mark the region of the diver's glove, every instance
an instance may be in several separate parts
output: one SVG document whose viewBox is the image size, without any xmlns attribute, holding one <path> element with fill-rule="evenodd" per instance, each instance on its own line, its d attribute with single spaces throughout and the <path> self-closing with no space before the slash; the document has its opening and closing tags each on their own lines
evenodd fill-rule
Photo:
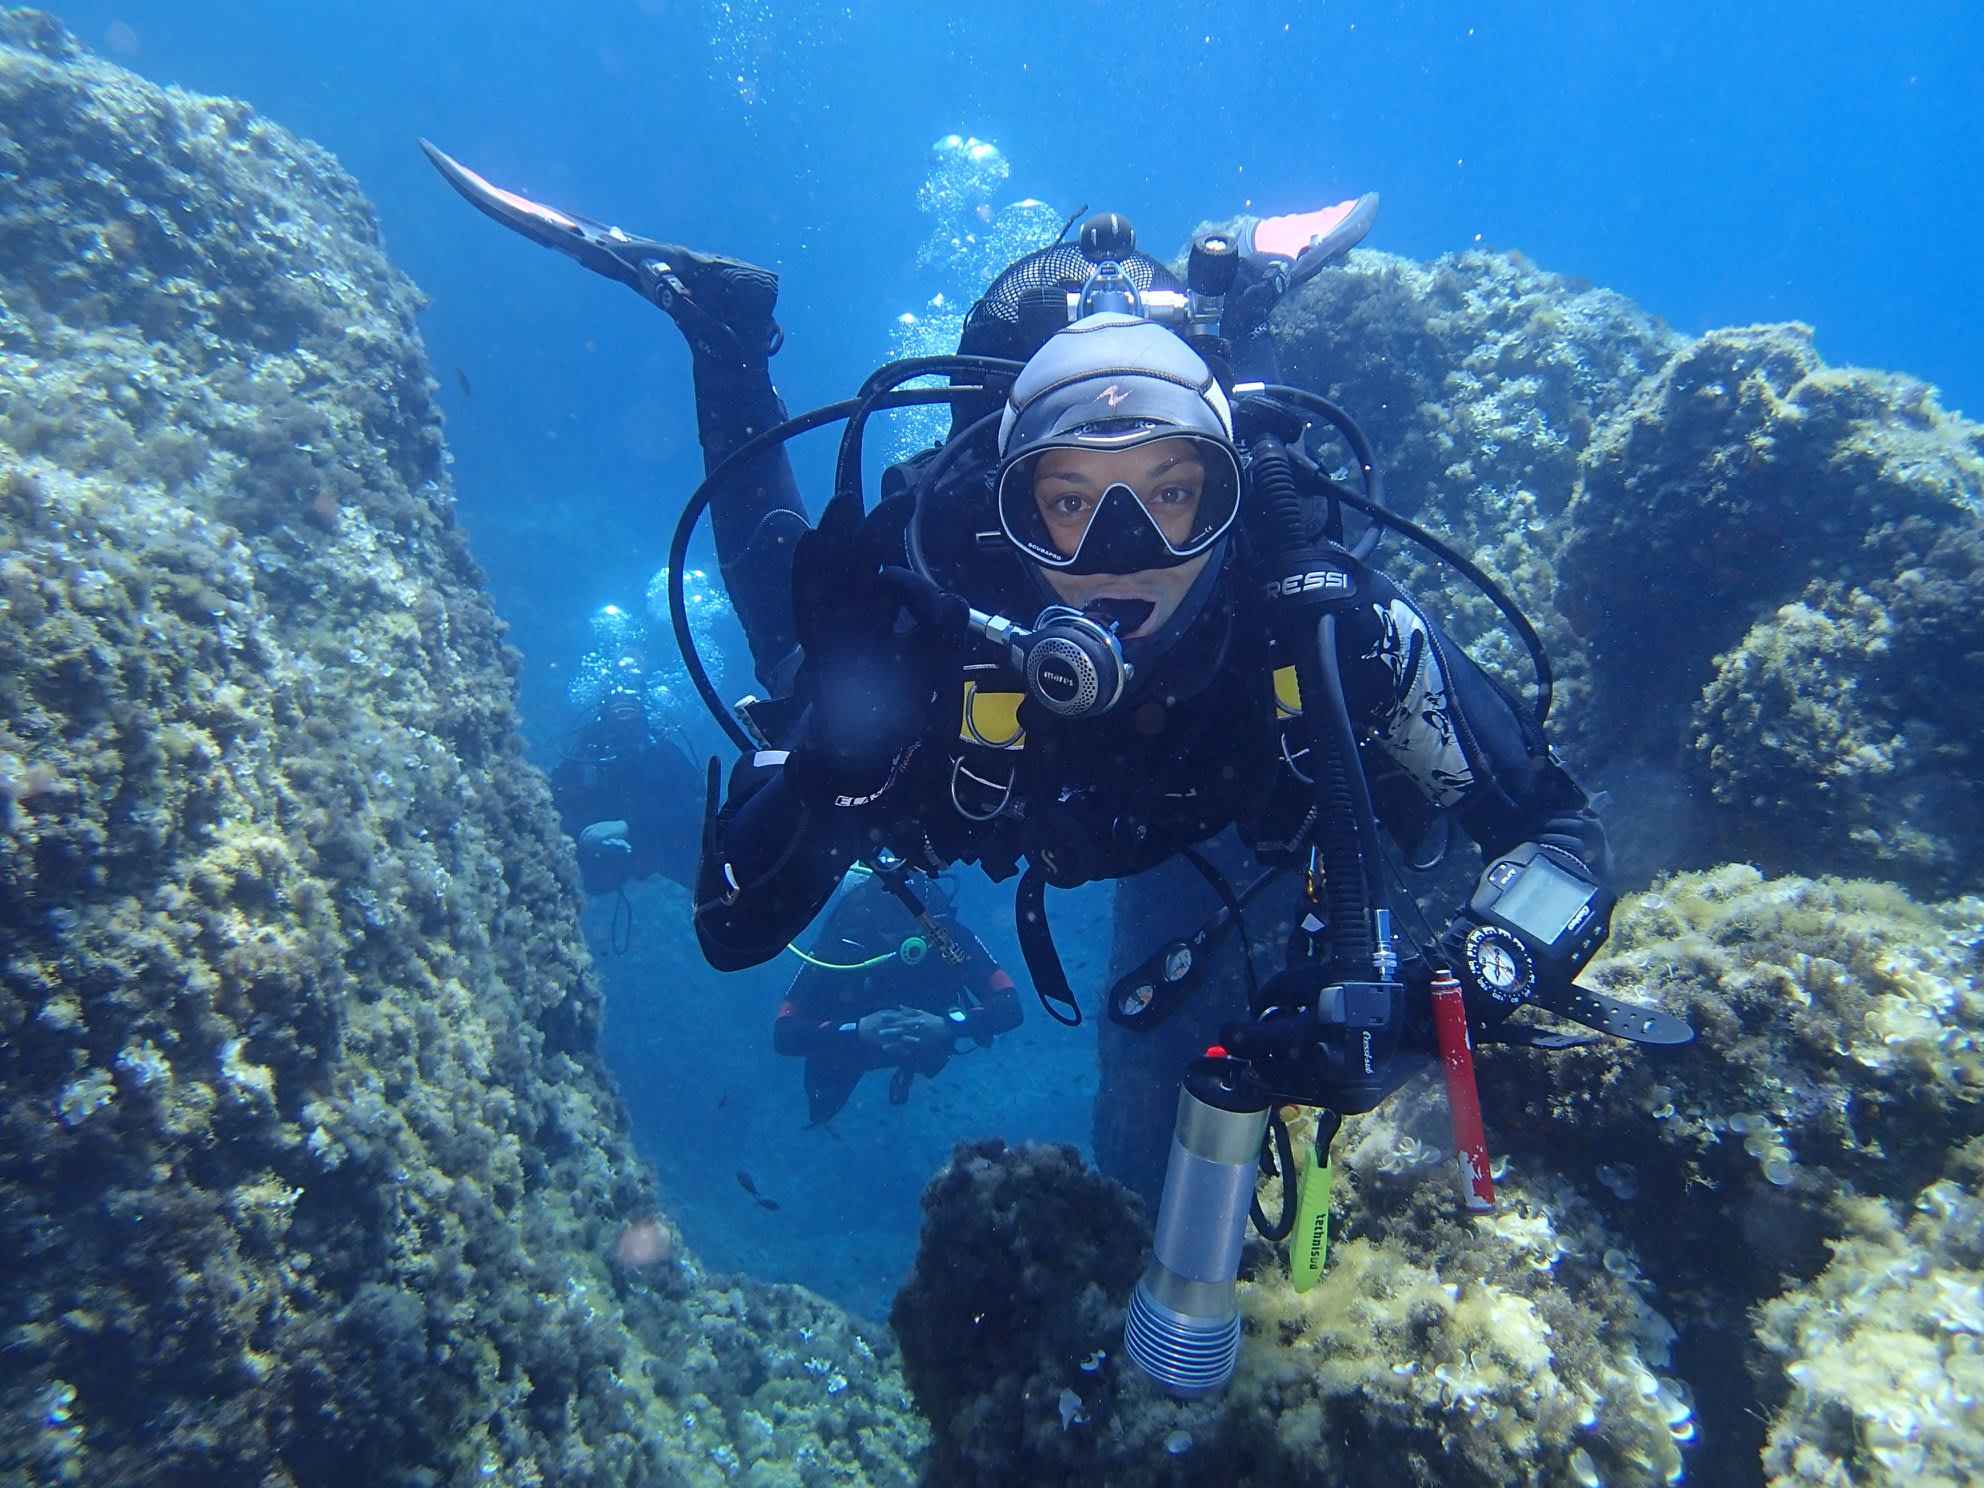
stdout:
<svg viewBox="0 0 1984 1488">
<path fill-rule="evenodd" d="M 611 893 L 623 885 L 631 875 L 632 844 L 629 839 L 629 824 L 622 819 L 589 823 L 579 834 L 576 845 L 583 885 L 590 894 Z"/>
<path fill-rule="evenodd" d="M 926 1067 L 934 1062 L 938 1066 L 948 1059 L 952 1041 L 952 1028 L 943 1017 L 905 1005 L 882 1009 L 864 1016 L 856 1024 L 857 1037 L 864 1048 L 892 1063 L 910 1066 L 930 1072 Z"/>
<path fill-rule="evenodd" d="M 794 629 L 804 657 L 795 687 L 808 706 L 802 738 L 786 768 L 803 801 L 814 807 L 857 807 L 877 802 L 893 784 L 934 719 L 937 698 L 965 624 L 964 603 L 908 571 L 861 558 L 857 542 L 830 537 L 824 528 L 803 534 L 795 545 L 792 580 Z"/>
<path fill-rule="evenodd" d="M 1613 877 L 1613 856 L 1605 830 L 1597 814 L 1588 808 L 1558 812 L 1540 824 L 1530 839 L 1541 845 L 1568 853 L 1602 883 Z"/>
<path fill-rule="evenodd" d="M 629 827 L 625 820 L 611 820 L 591 823 L 582 830 L 579 837 L 579 847 L 582 854 L 597 856 L 616 854 L 630 854 L 632 850 L 628 837 Z"/>
</svg>

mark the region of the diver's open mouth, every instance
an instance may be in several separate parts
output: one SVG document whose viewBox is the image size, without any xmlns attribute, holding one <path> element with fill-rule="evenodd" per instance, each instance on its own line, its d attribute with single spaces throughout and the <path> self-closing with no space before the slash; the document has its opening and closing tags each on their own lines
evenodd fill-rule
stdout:
<svg viewBox="0 0 1984 1488">
<path fill-rule="evenodd" d="M 1139 639 L 1154 616 L 1157 606 L 1152 600 L 1106 597 L 1097 597 L 1090 600 L 1082 607 L 1084 613 L 1106 625 L 1112 626 L 1121 640 Z"/>
</svg>

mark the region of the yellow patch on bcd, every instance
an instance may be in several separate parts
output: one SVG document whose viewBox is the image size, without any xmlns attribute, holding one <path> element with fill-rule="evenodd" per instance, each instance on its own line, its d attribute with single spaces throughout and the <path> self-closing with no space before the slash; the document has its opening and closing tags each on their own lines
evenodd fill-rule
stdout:
<svg viewBox="0 0 1984 1488">
<path fill-rule="evenodd" d="M 1296 669 L 1292 664 L 1275 669 L 1273 676 L 1277 718 L 1291 718 L 1301 716 L 1302 709 Z"/>
<path fill-rule="evenodd" d="M 961 741 L 997 749 L 1018 749 L 1024 746 L 1025 734 L 1017 718 L 1017 711 L 1025 696 L 1022 692 L 987 691 L 968 679 L 964 684 L 959 735 Z"/>
</svg>

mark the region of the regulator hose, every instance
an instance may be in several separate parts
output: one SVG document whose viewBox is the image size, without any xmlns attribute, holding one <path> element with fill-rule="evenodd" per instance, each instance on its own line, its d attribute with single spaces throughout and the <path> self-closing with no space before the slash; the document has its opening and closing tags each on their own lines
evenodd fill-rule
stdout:
<svg viewBox="0 0 1984 1488">
<path fill-rule="evenodd" d="M 1279 597 L 1276 627 L 1293 654 L 1304 718 L 1308 720 L 1315 763 L 1316 848 L 1323 870 L 1328 944 L 1336 976 L 1350 980 L 1384 981 L 1378 969 L 1374 910 L 1380 897 L 1375 875 L 1381 861 L 1375 817 L 1342 684 L 1336 649 L 1336 616 L 1332 602 L 1305 595 L 1298 599 Z M 1282 554 L 1291 567 L 1313 562 L 1340 570 L 1343 561 L 1318 550 L 1309 530 L 1308 511 L 1283 440 L 1264 432 L 1251 441 L 1251 473 L 1255 497 L 1267 522 L 1267 550 Z M 1300 623 L 1319 602 L 1323 607 L 1312 631 Z"/>
</svg>

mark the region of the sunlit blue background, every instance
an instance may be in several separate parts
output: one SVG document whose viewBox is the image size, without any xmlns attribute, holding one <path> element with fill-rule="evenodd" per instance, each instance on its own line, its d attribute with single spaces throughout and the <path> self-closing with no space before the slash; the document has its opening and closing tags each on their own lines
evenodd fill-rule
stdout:
<svg viewBox="0 0 1984 1488">
<path fill-rule="evenodd" d="M 838 397 L 887 352 L 890 322 L 938 289 L 913 262 L 926 227 L 914 204 L 932 141 L 955 130 L 997 142 L 1013 165 L 1010 195 L 1127 213 L 1150 249 L 1168 257 L 1201 219 L 1302 209 L 1372 188 L 1385 198 L 1372 246 L 1424 258 L 1481 242 L 1624 292 L 1683 330 L 1790 317 L 1811 322 L 1828 359 L 1900 369 L 1940 385 L 1951 405 L 1984 415 L 1977 243 L 1984 242 L 1983 6 L 1963 0 L 1872 7 L 1829 0 L 1676 0 L 1657 6 L 1313 0 L 1284 4 L 1008 0 L 994 5 L 778 1 L 283 0 L 74 0 L 49 6 L 90 46 L 156 80 L 238 97 L 334 151 L 376 201 L 392 255 L 433 297 L 422 323 L 448 414 L 460 508 L 526 660 L 524 706 L 540 753 L 563 726 L 563 689 L 594 605 L 638 603 L 683 495 L 700 475 L 684 350 L 659 313 L 477 216 L 443 186 L 414 145 L 424 134 L 496 181 L 635 230 L 753 259 L 779 269 L 788 345 L 773 366 L 794 409 Z M 690 1239 L 714 1258 L 776 1269 L 791 1245 L 733 1186 L 732 1168 L 751 1165 L 764 1188 L 841 1180 L 862 1161 L 887 1234 L 832 1266 L 831 1287 L 872 1310 L 908 1254 L 913 1194 L 947 1137 L 978 1128 L 968 1111 L 854 1112 L 855 1140 L 798 1135 L 797 1069 L 774 1066 L 764 1038 L 780 976 L 681 986 L 669 888 L 646 895 L 643 951 L 607 969 L 621 1024 L 620 1062 L 645 1145 L 693 1212 Z M 1080 1138 L 1086 1129 L 1085 1046 L 1048 1040 L 1037 1016 L 1025 1035 L 1044 1097 L 1003 1113 L 1028 1134 Z M 749 1033 L 692 1111 L 666 1037 L 715 1038 L 728 1022 Z M 631 999 L 664 970 L 678 984 L 671 1006 Z"/>
</svg>

